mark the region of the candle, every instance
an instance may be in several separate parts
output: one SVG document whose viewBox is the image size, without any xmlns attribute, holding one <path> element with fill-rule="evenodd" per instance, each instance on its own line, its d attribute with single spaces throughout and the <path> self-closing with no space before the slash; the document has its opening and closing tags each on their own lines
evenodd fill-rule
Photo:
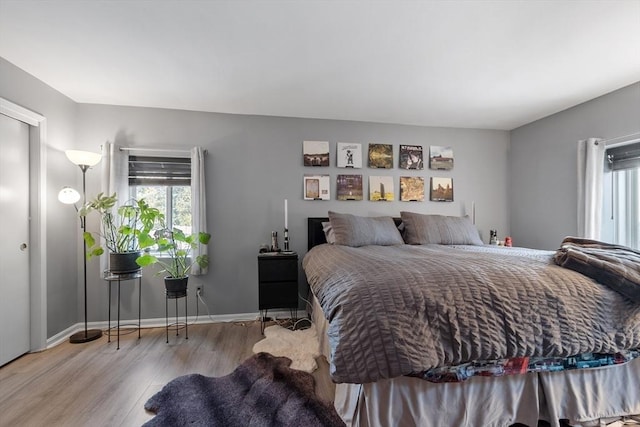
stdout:
<svg viewBox="0 0 640 427">
<path fill-rule="evenodd" d="M 472 223 L 475 224 L 475 201 L 472 201 Z"/>
<path fill-rule="evenodd" d="M 288 202 L 286 198 L 284 201 L 284 207 L 285 221 L 284 228 L 287 229 L 288 229 Z"/>
</svg>

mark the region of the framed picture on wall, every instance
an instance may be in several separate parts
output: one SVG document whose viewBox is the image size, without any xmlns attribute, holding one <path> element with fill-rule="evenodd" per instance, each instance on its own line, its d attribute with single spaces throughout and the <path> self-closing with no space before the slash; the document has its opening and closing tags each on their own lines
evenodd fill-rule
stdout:
<svg viewBox="0 0 640 427">
<path fill-rule="evenodd" d="M 400 177 L 400 201 L 424 201 L 424 177 Z"/>
<path fill-rule="evenodd" d="M 423 157 L 423 150 L 422 146 L 410 145 L 400 145 L 399 156 L 399 169 L 406 169 L 421 170 L 424 168 Z"/>
<path fill-rule="evenodd" d="M 369 200 L 374 201 L 393 201 L 395 197 L 394 190 L 394 184 L 392 176 L 369 176 Z"/>
<path fill-rule="evenodd" d="M 329 151 L 329 141 L 303 141 L 303 162 L 304 166 L 324 166 L 328 167 L 330 162 Z"/>
<path fill-rule="evenodd" d="M 453 151 L 451 147 L 439 146 L 430 146 L 430 169 L 439 170 L 452 170 L 454 162 Z"/>
<path fill-rule="evenodd" d="M 337 145 L 336 156 L 337 154 L 337 167 L 346 168 L 362 168 L 362 151 L 361 144 L 357 143 L 350 143 L 338 142 Z"/>
<path fill-rule="evenodd" d="M 304 200 L 330 200 L 330 179 L 329 175 L 304 175 Z"/>
<path fill-rule="evenodd" d="M 393 146 L 390 144 L 385 144 L 369 143 L 368 155 L 369 167 L 372 168 L 380 168 L 391 169 L 393 166 Z"/>
<path fill-rule="evenodd" d="M 452 178 L 431 177 L 431 181 L 430 198 L 431 201 L 448 202 L 453 202 L 453 182 Z"/>
<path fill-rule="evenodd" d="M 337 200 L 346 201 L 359 201 L 363 200 L 363 176 L 359 174 L 339 174 L 336 180 L 337 196 Z"/>
</svg>

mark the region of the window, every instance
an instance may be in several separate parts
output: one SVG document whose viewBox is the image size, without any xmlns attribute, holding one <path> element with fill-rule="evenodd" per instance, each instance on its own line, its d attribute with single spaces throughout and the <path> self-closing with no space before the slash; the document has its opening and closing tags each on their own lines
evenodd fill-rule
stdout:
<svg viewBox="0 0 640 427">
<path fill-rule="evenodd" d="M 605 213 L 603 220 L 603 237 L 608 241 L 640 250 L 640 141 L 633 142 L 607 149 L 606 153 L 605 186 L 604 192 L 605 196 Z"/>
<path fill-rule="evenodd" d="M 161 210 L 165 215 L 165 223 L 168 228 L 178 228 L 187 234 L 191 234 L 192 228 L 191 201 L 191 165 L 190 158 L 168 157 L 136 156 L 132 155 L 129 158 L 129 183 L 131 196 L 138 199 L 144 198 L 147 203 Z"/>
</svg>

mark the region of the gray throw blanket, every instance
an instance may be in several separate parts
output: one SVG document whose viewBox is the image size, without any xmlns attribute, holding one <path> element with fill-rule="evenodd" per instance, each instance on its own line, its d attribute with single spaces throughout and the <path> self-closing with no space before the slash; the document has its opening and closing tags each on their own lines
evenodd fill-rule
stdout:
<svg viewBox="0 0 640 427">
<path fill-rule="evenodd" d="M 244 362 L 232 373 L 224 377 L 214 378 L 196 374 L 182 376 L 173 380 L 146 402 L 145 409 L 158 414 L 143 427 L 178 427 L 183 426 L 198 427 L 244 427 L 251 426 L 272 427 L 301 426 L 310 427 L 341 426 L 345 425 L 336 412 L 332 404 L 319 399 L 314 392 L 314 379 L 312 375 L 301 371 L 290 369 L 291 360 L 284 357 L 276 357 L 266 353 L 259 353 Z"/>
<path fill-rule="evenodd" d="M 566 237 L 554 257 L 555 264 L 577 271 L 609 287 L 635 302 L 640 303 L 640 252 L 627 247 L 593 240 L 575 237 Z"/>
</svg>

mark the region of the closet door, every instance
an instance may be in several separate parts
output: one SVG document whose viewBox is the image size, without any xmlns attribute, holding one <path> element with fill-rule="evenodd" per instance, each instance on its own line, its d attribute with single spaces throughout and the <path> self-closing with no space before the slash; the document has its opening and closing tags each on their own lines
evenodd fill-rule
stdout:
<svg viewBox="0 0 640 427">
<path fill-rule="evenodd" d="M 0 326 L 0 366 L 1 366 L 29 351 L 30 339 L 29 258 L 29 125 L 0 114 Z"/>
</svg>

